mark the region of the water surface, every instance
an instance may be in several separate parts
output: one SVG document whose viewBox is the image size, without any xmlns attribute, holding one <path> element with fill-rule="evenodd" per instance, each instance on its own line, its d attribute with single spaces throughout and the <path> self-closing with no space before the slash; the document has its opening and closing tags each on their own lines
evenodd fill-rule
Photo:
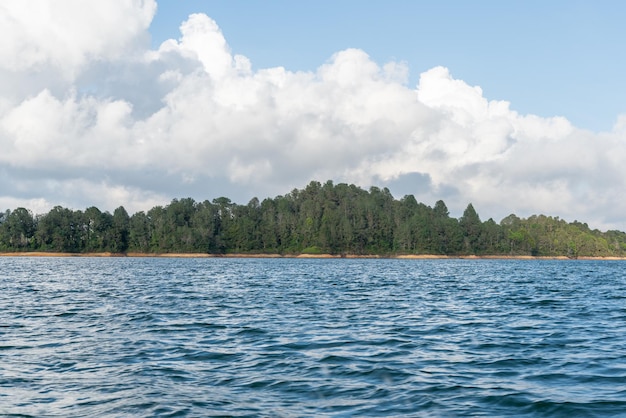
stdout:
<svg viewBox="0 0 626 418">
<path fill-rule="evenodd" d="M 138 258 L 7 258 L 0 258 L 0 416 L 104 416 L 435 416 L 626 416 L 626 263 L 618 261 L 456 260 L 146 259 Z"/>
</svg>

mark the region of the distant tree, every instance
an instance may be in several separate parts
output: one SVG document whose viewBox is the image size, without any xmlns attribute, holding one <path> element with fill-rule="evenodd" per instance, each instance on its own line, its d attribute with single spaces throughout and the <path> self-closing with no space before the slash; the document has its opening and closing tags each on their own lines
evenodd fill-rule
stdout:
<svg viewBox="0 0 626 418">
<path fill-rule="evenodd" d="M 457 254 L 462 251 L 463 235 L 457 219 L 450 218 L 448 208 L 442 200 L 438 200 L 435 205 L 432 212 L 432 218 L 431 223 L 432 227 L 431 244 L 431 250 L 437 254 Z"/>
<path fill-rule="evenodd" d="M 150 222 L 145 212 L 139 211 L 132 215 L 129 220 L 128 241 L 128 247 L 129 251 L 142 252 L 146 253 L 150 252 Z"/>
<path fill-rule="evenodd" d="M 38 250 L 72 252 L 115 252 L 138 251 L 142 252 L 275 253 L 294 253 L 373 254 L 424 253 L 453 255 L 466 254 L 495 254 L 591 256 L 626 255 L 626 233 L 618 231 L 602 232 L 578 221 L 568 223 L 557 217 L 534 215 L 524 220 L 513 214 L 506 217 L 498 224 L 491 219 L 483 223 L 471 202 L 459 219 L 452 218 L 445 203 L 441 199 L 431 208 L 408 195 L 397 201 L 386 188 L 371 187 L 368 191 L 356 186 L 328 181 L 323 184 L 314 181 L 301 190 L 295 189 L 286 195 L 262 200 L 253 197 L 246 205 L 239 205 L 224 197 L 198 203 L 191 198 L 175 199 L 168 205 L 154 207 L 145 213 L 138 212 L 130 216 L 121 205 L 111 214 L 90 206 L 83 212 L 56 206 L 47 213 L 35 216 L 24 208 L 0 212 L 0 251 L 21 251 Z"/>
<path fill-rule="evenodd" d="M 32 246 L 34 236 L 36 229 L 36 224 L 32 212 L 22 207 L 20 207 L 12 211 L 7 211 L 3 214 L 0 226 L 0 247 L 11 250 L 20 251 L 27 250 Z"/>
<path fill-rule="evenodd" d="M 111 239 L 109 247 L 112 252 L 117 253 L 123 253 L 127 251 L 129 243 L 129 232 L 130 218 L 127 212 L 122 205 L 114 210 L 113 217 L 112 215 Z"/>
<path fill-rule="evenodd" d="M 220 222 L 218 209 L 215 205 L 208 201 L 204 201 L 196 206 L 196 210 L 191 220 L 191 225 L 193 226 L 194 240 L 194 251 L 201 252 L 214 253 L 218 252 L 217 243 L 218 239 Z"/>
<path fill-rule="evenodd" d="M 485 254 L 501 254 L 506 253 L 507 249 L 506 244 L 504 241 L 504 236 L 502 232 L 502 227 L 495 222 L 492 218 L 490 218 L 483 223 L 483 229 L 482 244 Z"/>
<path fill-rule="evenodd" d="M 108 227 L 110 226 L 103 222 L 103 213 L 97 208 L 92 206 L 86 209 L 83 214 L 82 230 L 85 250 L 89 252 L 100 252 L 105 250 L 104 242 Z"/>
<path fill-rule="evenodd" d="M 171 251 L 170 245 L 170 239 L 167 237 L 171 236 L 171 232 L 167 222 L 165 209 L 161 206 L 156 206 L 147 211 L 147 217 L 150 227 L 150 245 L 149 243 L 150 252 L 158 253 Z"/>
<path fill-rule="evenodd" d="M 74 212 L 69 209 L 60 206 L 56 206 L 46 214 L 39 218 L 37 227 L 36 238 L 41 249 L 49 251 L 60 252 L 79 252 L 83 249 L 81 237 L 82 233 L 82 212 Z"/>
<path fill-rule="evenodd" d="M 463 235 L 465 253 L 481 253 L 485 246 L 482 241 L 483 227 L 480 219 L 471 202 L 464 211 L 462 216 L 459 220 L 459 226 Z"/>
<path fill-rule="evenodd" d="M 442 200 L 438 200 L 435 205 L 433 209 L 433 215 L 435 219 L 447 219 L 449 216 L 449 211 L 444 201 Z"/>
</svg>

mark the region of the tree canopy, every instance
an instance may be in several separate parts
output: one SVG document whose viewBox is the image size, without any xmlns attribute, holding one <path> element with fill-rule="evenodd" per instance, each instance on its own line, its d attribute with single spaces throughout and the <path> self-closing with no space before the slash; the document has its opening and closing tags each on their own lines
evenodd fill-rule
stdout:
<svg viewBox="0 0 626 418">
<path fill-rule="evenodd" d="M 225 254 L 230 253 L 262 254 L 267 253 L 289 254 L 310 253 L 369 255 L 429 254 L 438 255 L 525 255 L 548 256 L 626 256 L 626 232 L 591 230 L 587 224 L 576 221 L 569 223 L 556 217 L 536 215 L 523 219 L 511 214 L 497 223 L 492 219 L 483 222 L 470 202 L 459 219 L 452 218 L 445 203 L 441 200 L 431 207 L 419 202 L 411 194 L 395 200 L 387 188 L 372 187 L 367 191 L 354 185 L 313 182 L 300 190 L 296 189 L 285 195 L 261 200 L 254 198 L 246 205 L 237 204 L 225 197 L 197 202 L 190 198 L 172 200 L 169 205 L 156 207 L 129 215 L 123 207 L 116 208 L 112 214 L 91 207 L 81 211 L 56 206 L 47 213 L 35 215 L 24 207 L 0 212 L 0 252 L 42 251 L 84 253 L 90 252 L 195 253 Z"/>
</svg>

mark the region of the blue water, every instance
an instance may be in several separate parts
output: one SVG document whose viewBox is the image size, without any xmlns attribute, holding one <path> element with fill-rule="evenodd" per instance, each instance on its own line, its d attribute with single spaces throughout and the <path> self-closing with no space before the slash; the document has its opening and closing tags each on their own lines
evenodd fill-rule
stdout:
<svg viewBox="0 0 626 418">
<path fill-rule="evenodd" d="M 429 416 L 626 416 L 626 261 L 407 260 L 195 259 L 112 258 L 8 258 L 0 258 L 0 416 L 142 417 L 155 416 Z"/>
</svg>

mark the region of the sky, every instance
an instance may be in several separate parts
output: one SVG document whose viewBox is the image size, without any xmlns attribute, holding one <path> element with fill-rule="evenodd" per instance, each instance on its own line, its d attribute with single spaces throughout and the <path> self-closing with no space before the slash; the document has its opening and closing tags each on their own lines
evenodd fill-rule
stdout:
<svg viewBox="0 0 626 418">
<path fill-rule="evenodd" d="M 56 205 L 82 210 L 91 206 L 110 211 L 122 205 L 131 213 L 189 196 L 199 201 L 225 196 L 237 203 L 285 194 L 314 180 L 389 188 L 397 199 L 409 193 L 428 205 L 444 199 L 452 215 L 458 217 L 471 202 L 483 220 L 542 214 L 586 222 L 593 228 L 626 230 L 626 106 L 625 1 L 405 1 L 365 2 L 352 0 L 307 2 L 282 1 L 140 0 L 4 0 L 0 5 L 0 210 L 24 207 L 43 214 Z"/>
</svg>

